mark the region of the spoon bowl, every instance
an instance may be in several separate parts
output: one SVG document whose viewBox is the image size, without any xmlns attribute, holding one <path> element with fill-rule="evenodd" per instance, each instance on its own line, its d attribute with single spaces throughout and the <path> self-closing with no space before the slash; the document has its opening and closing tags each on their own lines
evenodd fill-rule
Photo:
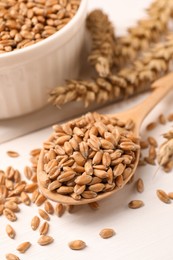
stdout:
<svg viewBox="0 0 173 260">
<path fill-rule="evenodd" d="M 124 112 L 118 113 L 114 115 L 107 115 L 108 118 L 115 117 L 123 122 L 127 122 L 128 119 L 133 119 L 134 124 L 133 133 L 136 138 L 139 138 L 139 133 L 140 127 L 144 119 L 148 114 L 159 102 L 173 87 L 173 73 L 171 73 L 166 76 L 158 80 L 151 85 L 153 90 L 151 94 L 142 102 L 136 106 L 129 110 Z M 131 179 L 135 172 L 138 165 L 140 153 L 140 146 L 135 153 L 135 160 L 132 172 L 123 182 L 123 185 L 119 187 L 116 186 L 113 190 L 98 194 L 97 197 L 86 199 L 88 198 L 81 198 L 80 200 L 76 200 L 71 197 L 67 195 L 63 195 L 56 192 L 51 191 L 45 187 L 44 182 L 45 182 L 44 165 L 44 160 L 43 160 L 45 152 L 43 148 L 40 154 L 37 169 L 37 174 L 38 184 L 41 192 L 48 198 L 52 200 L 63 204 L 76 205 L 86 204 L 100 200 L 108 197 L 112 195 L 119 190 L 123 188 L 130 179 Z"/>
</svg>

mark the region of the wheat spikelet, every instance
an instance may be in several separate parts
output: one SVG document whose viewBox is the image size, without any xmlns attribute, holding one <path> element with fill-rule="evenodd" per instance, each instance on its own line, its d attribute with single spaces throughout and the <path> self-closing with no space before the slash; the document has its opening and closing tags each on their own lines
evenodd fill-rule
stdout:
<svg viewBox="0 0 173 260">
<path fill-rule="evenodd" d="M 86 23 L 91 35 L 92 43 L 92 47 L 91 52 L 89 55 L 88 59 L 91 65 L 94 66 L 99 76 L 104 77 L 108 76 L 110 72 L 111 68 L 113 64 L 114 50 L 115 41 L 114 29 L 112 24 L 109 20 L 108 16 L 105 14 L 100 10 L 94 10 L 88 15 Z"/>
<path fill-rule="evenodd" d="M 169 171 L 173 168 L 173 130 L 170 130 L 170 131 L 166 133 L 163 135 L 166 139 L 166 141 L 161 144 L 159 148 L 157 157 L 159 165 L 162 166 L 164 170 L 168 172 Z"/>
<path fill-rule="evenodd" d="M 91 103 L 95 102 L 100 103 L 113 99 L 116 101 L 125 98 L 142 92 L 150 89 L 151 83 L 168 72 L 170 68 L 170 64 L 172 60 L 173 56 L 173 34 L 167 35 L 166 41 L 155 45 L 152 49 L 139 59 L 135 61 L 132 67 L 123 69 L 117 74 L 111 74 L 106 78 L 98 78 L 94 81 L 81 81 L 73 80 L 67 81 L 66 85 L 57 87 L 52 90 L 49 95 L 49 102 L 57 106 L 61 106 L 72 101 L 78 101 L 82 100 L 85 104 L 86 107 Z"/>
</svg>

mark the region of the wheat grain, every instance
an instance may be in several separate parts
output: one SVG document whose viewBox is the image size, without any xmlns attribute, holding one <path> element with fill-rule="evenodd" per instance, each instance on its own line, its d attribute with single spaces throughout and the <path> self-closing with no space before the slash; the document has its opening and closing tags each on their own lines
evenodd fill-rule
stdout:
<svg viewBox="0 0 173 260">
<path fill-rule="evenodd" d="M 154 146 L 156 148 L 158 145 L 157 140 L 153 137 L 149 136 L 147 139 L 149 144 L 152 146 Z"/>
<path fill-rule="evenodd" d="M 30 155 L 34 157 L 36 156 L 40 156 L 39 155 L 41 151 L 41 149 L 40 148 L 36 148 L 30 151 Z"/>
<path fill-rule="evenodd" d="M 8 224 L 6 227 L 6 232 L 9 237 L 13 239 L 14 239 L 14 238 L 16 234 L 16 233 L 12 226 Z"/>
<path fill-rule="evenodd" d="M 159 123 L 163 125 L 167 124 L 166 123 L 166 117 L 162 114 L 160 114 L 158 118 Z"/>
<path fill-rule="evenodd" d="M 12 201 L 7 201 L 4 203 L 4 207 L 8 209 L 9 209 L 14 212 L 18 212 L 19 210 L 18 204 Z"/>
<path fill-rule="evenodd" d="M 150 123 L 146 126 L 146 130 L 149 131 L 150 131 L 156 128 L 157 124 L 156 122 L 152 122 Z"/>
<path fill-rule="evenodd" d="M 144 184 L 142 179 L 140 177 L 136 182 L 136 188 L 139 193 L 142 193 L 144 190 Z"/>
<path fill-rule="evenodd" d="M 36 197 L 35 204 L 38 206 L 40 206 L 45 202 L 46 198 L 44 195 L 40 194 L 38 194 L 37 199 Z"/>
<path fill-rule="evenodd" d="M 39 195 L 40 194 L 38 190 L 36 189 L 32 194 L 31 200 L 34 204 L 37 199 Z"/>
<path fill-rule="evenodd" d="M 40 216 L 45 220 L 49 221 L 50 219 L 49 215 L 43 210 L 41 209 L 38 210 Z"/>
<path fill-rule="evenodd" d="M 14 158 L 19 157 L 19 153 L 15 151 L 7 151 L 7 155 L 10 157 Z"/>
<path fill-rule="evenodd" d="M 44 204 L 44 208 L 47 213 L 49 214 L 53 214 L 54 212 L 54 208 L 52 204 L 47 200 L 46 200 Z"/>
<path fill-rule="evenodd" d="M 144 205 L 143 201 L 139 200 L 133 200 L 129 202 L 128 207 L 132 209 L 137 209 L 143 206 L 144 206 Z"/>
<path fill-rule="evenodd" d="M 110 238 L 115 235 L 115 231 L 113 229 L 109 228 L 104 228 L 106 229 L 102 229 L 99 234 L 103 239 L 106 239 Z"/>
<path fill-rule="evenodd" d="M 28 193 L 32 193 L 38 188 L 38 184 L 36 183 L 28 183 L 30 184 L 26 184 L 25 187 L 24 191 Z"/>
<path fill-rule="evenodd" d="M 54 240 L 53 237 L 45 235 L 43 235 L 37 240 L 39 241 L 37 241 L 39 245 L 44 246 L 51 244 Z"/>
<path fill-rule="evenodd" d="M 34 230 L 36 230 L 38 227 L 40 223 L 40 218 L 38 216 L 34 216 L 31 221 L 31 228 Z"/>
<path fill-rule="evenodd" d="M 4 216 L 10 221 L 12 221 L 12 222 L 17 220 L 17 217 L 13 211 L 7 208 L 6 207 L 3 211 Z"/>
<path fill-rule="evenodd" d="M 147 149 L 148 147 L 148 142 L 143 140 L 140 140 L 140 145 L 141 149 Z"/>
<path fill-rule="evenodd" d="M 49 226 L 48 222 L 45 221 L 40 227 L 39 231 L 40 233 L 40 235 L 47 235 L 47 234 L 49 230 Z"/>
<path fill-rule="evenodd" d="M 99 205 L 98 202 L 93 202 L 88 204 L 91 209 L 95 210 L 99 209 Z"/>
<path fill-rule="evenodd" d="M 68 244 L 70 248 L 70 249 L 75 250 L 81 250 L 85 248 L 86 247 L 86 243 L 84 241 L 80 240 L 75 240 L 70 242 L 68 243 L 70 244 Z"/>
<path fill-rule="evenodd" d="M 29 242 L 25 242 L 21 243 L 16 249 L 21 253 L 25 253 L 31 246 L 31 243 Z"/>
<path fill-rule="evenodd" d="M 151 165 L 155 165 L 156 164 L 154 159 L 149 157 L 144 157 L 144 161 L 149 164 Z"/>
<path fill-rule="evenodd" d="M 57 205 L 56 203 L 55 209 L 55 213 L 56 213 L 58 217 L 60 217 L 64 214 L 65 210 L 65 206 L 63 204 L 59 203 Z"/>
<path fill-rule="evenodd" d="M 11 253 L 7 254 L 6 255 L 6 260 L 20 260 L 19 257 Z"/>
<path fill-rule="evenodd" d="M 29 206 L 31 203 L 31 199 L 30 198 L 26 192 L 22 192 L 20 198 L 21 196 L 21 200 L 25 205 Z"/>
<path fill-rule="evenodd" d="M 154 146 L 150 146 L 149 149 L 149 158 L 155 160 L 157 155 L 156 152 L 156 150 Z"/>
<path fill-rule="evenodd" d="M 156 191 L 156 193 L 159 199 L 163 202 L 167 204 L 171 202 L 169 197 L 166 192 L 160 189 Z"/>
<path fill-rule="evenodd" d="M 27 179 L 30 180 L 33 174 L 33 171 L 32 170 L 29 166 L 25 166 L 24 169 L 24 174 Z"/>
</svg>

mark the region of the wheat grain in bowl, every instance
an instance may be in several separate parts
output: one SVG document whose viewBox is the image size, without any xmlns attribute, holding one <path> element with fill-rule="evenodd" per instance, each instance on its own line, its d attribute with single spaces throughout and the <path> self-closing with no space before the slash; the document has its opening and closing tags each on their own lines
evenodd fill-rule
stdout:
<svg viewBox="0 0 173 260">
<path fill-rule="evenodd" d="M 26 47 L 34 44 L 50 36 L 64 27 L 73 17 L 76 13 L 79 7 L 81 0 L 38 0 L 34 1 L 26 0 L 15 0 L 11 1 L 1 0 L 0 7 L 0 54 L 12 51 L 18 49 Z"/>
<path fill-rule="evenodd" d="M 32 1 L 14 0 L 9 1 L 3 0 L 0 3 L 0 74 L 1 81 L 0 82 L 1 102 L 0 119 L 5 119 L 19 116 L 33 112 L 47 105 L 48 92 L 55 87 L 64 83 L 67 78 L 75 78 L 79 75 L 81 54 L 84 50 L 84 45 L 86 28 L 85 27 L 85 20 L 87 12 L 87 0 L 58 0 Z M 11 11 L 10 18 L 7 14 Z"/>
</svg>

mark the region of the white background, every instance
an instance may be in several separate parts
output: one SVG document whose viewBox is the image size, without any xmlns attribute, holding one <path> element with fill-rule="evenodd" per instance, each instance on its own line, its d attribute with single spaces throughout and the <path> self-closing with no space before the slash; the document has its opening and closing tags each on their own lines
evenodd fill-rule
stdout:
<svg viewBox="0 0 173 260">
<path fill-rule="evenodd" d="M 51 217 L 49 234 L 55 238 L 54 243 L 43 248 L 36 243 L 39 237 L 39 231 L 32 231 L 30 224 L 31 218 L 38 213 L 38 208 L 34 205 L 30 207 L 22 205 L 20 214 L 18 212 L 18 221 L 11 224 L 15 229 L 17 234 L 15 240 L 9 239 L 5 232 L 5 227 L 8 222 L 4 217 L 0 216 L 0 238 L 1 244 L 0 255 L 0 259 L 5 259 L 5 254 L 10 252 L 20 255 L 20 259 L 25 260 L 36 259 L 45 260 L 83 260 L 94 259 L 103 260 L 107 259 L 112 260 L 173 260 L 173 249 L 172 245 L 173 237 L 173 224 L 172 220 L 173 210 L 173 204 L 167 205 L 158 200 L 156 193 L 156 189 L 163 189 L 168 192 L 173 191 L 173 173 L 166 174 L 157 166 L 153 166 L 139 167 L 135 176 L 135 180 L 141 176 L 145 185 L 145 191 L 141 194 L 136 192 L 134 183 L 128 185 L 122 190 L 110 198 L 100 202 L 100 209 L 96 211 L 92 211 L 88 206 L 77 207 L 73 214 L 66 213 L 61 219 L 54 215 Z M 41 147 L 43 141 L 48 137 L 51 132 L 51 127 L 50 127 L 0 145 L 0 169 L 5 169 L 9 164 L 22 171 L 25 165 L 30 165 L 29 160 L 29 151 L 34 148 Z M 125 0 L 109 0 L 105 1 L 101 0 L 93 0 L 89 2 L 89 10 L 99 6 L 108 13 L 111 19 L 116 25 L 116 30 L 118 34 L 125 33 L 126 27 L 134 24 L 136 20 L 145 15 L 144 8 L 146 8 L 151 1 L 147 0 L 133 0 L 129 1 Z M 141 136 L 146 139 L 148 135 L 153 135 L 158 138 L 159 142 L 163 141 L 161 134 L 170 129 L 171 124 L 160 126 L 149 134 L 144 130 L 147 123 L 156 119 L 161 112 L 167 115 L 173 110 L 173 92 L 160 103 L 146 119 L 141 129 Z M 127 108 L 140 101 L 145 96 L 134 98 L 126 102 L 119 103 L 100 110 L 103 113 L 113 113 Z M 68 242 L 75 239 L 81 239 L 85 241 L 87 245 L 86 249 L 79 251 L 73 251 L 68 248 Z M 98 236 L 101 229 L 107 227 L 114 228 L 117 235 L 105 241 Z M 30 241 L 33 246 L 23 255 L 19 254 L 16 250 L 17 245 L 25 241 Z M 134 210 L 128 208 L 128 202 L 133 199 L 142 199 L 146 205 L 142 208 Z M 20 153 L 20 157 L 15 159 L 7 157 L 6 150 L 15 150 Z M 11 131 L 17 131 L 19 120 L 13 120 Z M 19 122 L 22 123 L 22 117 Z"/>
</svg>

